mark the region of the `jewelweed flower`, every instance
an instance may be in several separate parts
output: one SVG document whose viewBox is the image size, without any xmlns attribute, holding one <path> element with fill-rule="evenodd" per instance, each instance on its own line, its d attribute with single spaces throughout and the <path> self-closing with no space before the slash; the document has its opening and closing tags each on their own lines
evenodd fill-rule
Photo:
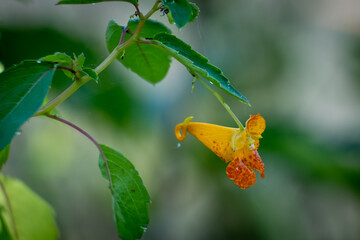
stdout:
<svg viewBox="0 0 360 240">
<path fill-rule="evenodd" d="M 259 138 L 263 138 L 261 136 L 265 129 L 265 119 L 260 114 L 256 115 L 250 115 L 250 118 L 246 123 L 245 129 L 226 127 L 212 124 L 197 122 L 191 122 L 193 117 L 186 118 L 184 122 L 177 125 L 175 129 L 175 134 L 178 140 L 182 141 L 186 138 L 187 131 L 195 137 L 211 150 L 225 162 L 230 162 L 226 169 L 227 176 L 232 180 L 241 188 L 245 189 L 253 185 L 256 181 L 256 176 L 254 170 L 260 172 L 262 178 L 264 178 L 264 164 L 259 155 L 257 150 L 259 146 Z"/>
</svg>

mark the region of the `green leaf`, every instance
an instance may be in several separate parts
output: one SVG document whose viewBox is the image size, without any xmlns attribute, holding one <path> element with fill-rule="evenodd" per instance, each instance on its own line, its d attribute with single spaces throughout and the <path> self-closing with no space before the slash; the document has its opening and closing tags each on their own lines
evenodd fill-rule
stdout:
<svg viewBox="0 0 360 240">
<path fill-rule="evenodd" d="M 114 190 L 113 197 L 113 208 L 116 225 L 119 235 L 123 239 L 125 240 L 140 239 L 149 222 L 148 205 L 150 202 L 150 197 L 138 173 L 130 161 L 118 152 L 104 145 L 100 145 L 107 159 L 113 186 Z M 99 167 L 104 178 L 108 179 L 107 173 L 103 159 L 100 153 L 99 162 Z"/>
<path fill-rule="evenodd" d="M 199 9 L 196 5 L 196 4 L 192 3 L 187 0 L 162 0 L 163 5 L 170 11 L 167 15 L 169 19 L 170 24 L 171 23 L 175 22 L 175 23 L 179 29 L 180 28 L 186 25 L 186 24 L 195 20 L 199 13 Z"/>
<path fill-rule="evenodd" d="M 65 53 L 64 53 L 57 52 L 52 55 L 49 55 L 39 59 L 41 61 L 47 62 L 64 63 L 71 65 L 72 65 L 73 61 L 72 58 Z"/>
<path fill-rule="evenodd" d="M 132 3 L 136 5 L 138 5 L 138 0 L 62 0 L 57 3 L 58 4 L 87 4 L 103 2 L 110 1 L 122 1 Z"/>
<path fill-rule="evenodd" d="M 8 69 L 0 75 L 0 144 L 0 150 L 9 144 L 12 138 L 21 125 L 29 118 L 34 115 L 43 102 L 48 91 L 55 71 L 54 64 L 46 62 L 25 61 Z"/>
<path fill-rule="evenodd" d="M 54 212 L 50 205 L 20 181 L 0 174 L 0 181 L 2 181 L 10 202 L 15 224 L 16 224 L 16 229 L 19 239 L 24 240 L 49 240 L 58 239 L 59 234 L 57 228 L 54 218 Z M 4 228 L 1 229 L 7 232 L 13 237 L 10 239 L 15 239 L 15 233 L 13 224 L 8 206 L 2 190 L 0 188 L 0 214 Z M 0 232 L 0 236 L 6 233 L 4 232 Z"/>
<path fill-rule="evenodd" d="M 192 12 L 189 22 L 193 22 L 197 17 L 199 14 L 200 10 L 198 6 L 194 3 L 190 2 L 191 8 L 192 8 Z"/>
<path fill-rule="evenodd" d="M 4 148 L 1 150 L 0 151 L 0 170 L 1 170 L 3 166 L 6 162 L 9 156 L 10 150 L 10 144 L 8 145 Z"/>
<path fill-rule="evenodd" d="M 93 69 L 89 68 L 83 68 L 82 71 L 83 73 L 89 76 L 89 77 L 97 82 L 98 80 L 98 75 Z"/>
<path fill-rule="evenodd" d="M 130 69 L 144 79 L 151 83 L 156 83 L 162 80 L 166 75 L 170 66 L 171 59 L 168 54 L 155 46 L 150 44 L 146 44 L 139 42 L 137 42 L 126 49 L 123 54 L 118 56 L 118 60 L 126 67 Z M 118 25 L 112 20 L 109 23 L 106 35 L 106 40 L 108 48 L 110 52 L 118 45 L 122 33 L 123 27 Z M 170 30 L 160 23 L 156 21 L 148 20 L 145 23 L 141 33 L 141 38 L 152 38 L 159 33 L 170 33 Z M 134 32 L 139 22 L 139 19 L 129 20 L 127 28 L 128 32 Z M 125 34 L 125 41 L 132 36 L 129 34 Z"/>
<path fill-rule="evenodd" d="M 83 69 L 82 68 L 85 62 L 85 56 L 82 52 L 76 59 L 77 59 L 77 64 L 79 69 Z"/>
<path fill-rule="evenodd" d="M 1 212 L 5 210 L 4 209 L 0 209 L 0 239 L 5 240 L 12 240 L 11 234 L 7 227 L 5 223 L 5 219 L 4 221 L 1 214 Z"/>
<path fill-rule="evenodd" d="M 245 103 L 249 104 L 249 101 L 231 85 L 228 79 L 224 76 L 222 71 L 218 68 L 208 62 L 208 59 L 192 49 L 189 45 L 185 43 L 176 37 L 172 35 L 164 33 L 159 33 L 161 34 L 156 35 L 153 40 L 162 48 L 175 58 L 181 63 L 188 68 L 191 74 L 195 72 L 229 94 L 235 97 L 241 101 Z"/>
</svg>

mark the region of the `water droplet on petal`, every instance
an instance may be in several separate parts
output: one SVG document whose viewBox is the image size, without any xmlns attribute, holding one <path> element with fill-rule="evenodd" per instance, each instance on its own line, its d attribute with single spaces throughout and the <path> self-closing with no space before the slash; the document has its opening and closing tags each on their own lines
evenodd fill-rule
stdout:
<svg viewBox="0 0 360 240">
<path fill-rule="evenodd" d="M 181 143 L 177 143 L 177 148 L 180 148 L 181 147 Z"/>
</svg>

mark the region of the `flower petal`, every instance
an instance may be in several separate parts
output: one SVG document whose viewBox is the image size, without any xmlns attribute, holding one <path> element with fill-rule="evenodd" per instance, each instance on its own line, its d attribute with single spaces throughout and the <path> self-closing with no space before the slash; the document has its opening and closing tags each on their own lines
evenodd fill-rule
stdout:
<svg viewBox="0 0 360 240">
<path fill-rule="evenodd" d="M 264 168 L 265 168 L 264 164 L 261 159 L 257 151 L 245 150 L 244 158 L 242 160 L 246 166 L 251 168 L 261 173 L 261 178 L 264 178 Z"/>
<path fill-rule="evenodd" d="M 250 168 L 247 167 L 242 161 L 237 158 L 229 163 L 226 169 L 227 176 L 232 180 L 234 180 L 235 184 L 238 185 L 241 189 L 245 189 L 253 185 L 256 181 L 256 175 L 254 171 Z"/>
<path fill-rule="evenodd" d="M 266 125 L 264 118 L 259 114 L 255 115 L 250 115 L 250 119 L 246 122 L 246 131 L 248 134 L 255 135 L 260 135 L 264 132 Z"/>
<path fill-rule="evenodd" d="M 186 137 L 188 123 L 189 124 L 193 118 L 193 116 L 189 116 L 191 117 L 186 118 L 183 123 L 178 124 L 175 128 L 175 133 L 176 137 L 179 141 L 183 141 Z"/>
<path fill-rule="evenodd" d="M 221 126 L 212 124 L 204 123 L 189 123 L 188 128 L 187 126 L 187 131 L 203 143 L 207 147 L 211 150 L 217 155 L 225 162 L 232 161 L 234 158 L 234 154 L 233 137 L 240 129 L 225 127 Z"/>
</svg>

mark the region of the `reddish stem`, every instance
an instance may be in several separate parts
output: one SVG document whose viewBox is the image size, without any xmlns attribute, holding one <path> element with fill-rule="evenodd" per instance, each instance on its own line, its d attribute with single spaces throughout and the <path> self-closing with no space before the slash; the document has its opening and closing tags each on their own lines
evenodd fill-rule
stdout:
<svg viewBox="0 0 360 240">
<path fill-rule="evenodd" d="M 66 70 L 70 72 L 75 75 L 76 73 L 77 72 L 72 69 L 67 67 L 62 66 L 58 66 L 60 67 L 57 67 L 57 69 L 61 69 Z"/>
<path fill-rule="evenodd" d="M 125 36 L 126 34 L 126 30 L 127 30 L 125 26 L 122 31 L 122 33 L 120 39 L 119 45 L 123 43 L 124 41 Z"/>
<path fill-rule="evenodd" d="M 104 162 L 107 172 L 111 192 L 113 193 L 113 189 L 110 172 L 108 164 L 107 159 L 103 151 L 98 142 L 85 131 L 79 127 L 72 123 L 66 120 L 61 118 L 54 115 L 50 115 L 49 113 L 48 117 L 59 121 L 66 124 L 71 127 L 75 129 L 84 135 L 91 141 L 93 142 L 98 149 L 104 161 Z"/>
<path fill-rule="evenodd" d="M 136 9 L 136 12 L 140 19 L 141 16 L 141 13 L 137 5 L 138 4 L 132 3 Z"/>
</svg>

